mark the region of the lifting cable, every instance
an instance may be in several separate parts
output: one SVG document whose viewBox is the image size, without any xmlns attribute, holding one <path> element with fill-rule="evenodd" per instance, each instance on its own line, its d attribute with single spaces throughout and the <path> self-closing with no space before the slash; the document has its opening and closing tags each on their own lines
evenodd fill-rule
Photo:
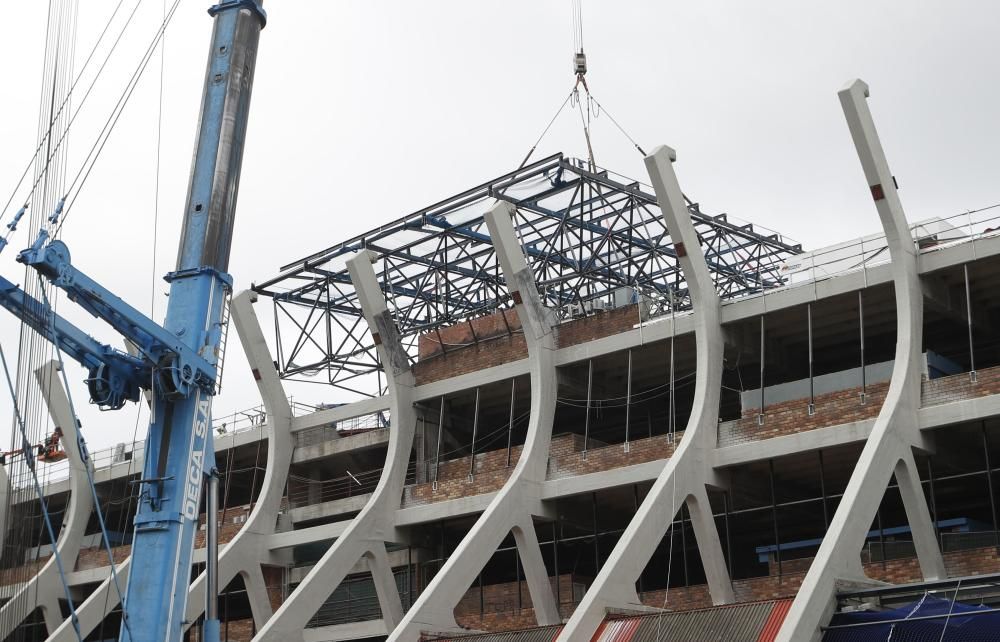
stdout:
<svg viewBox="0 0 1000 642">
<path fill-rule="evenodd" d="M 22 447 L 27 455 L 24 459 L 26 466 L 30 472 L 34 488 L 39 500 L 44 523 L 51 545 L 56 564 L 62 583 L 76 637 L 82 642 L 82 638 L 77 615 L 70 589 L 68 585 L 62 559 L 48 510 L 43 490 L 39 482 L 34 459 L 29 455 L 33 450 L 22 415 L 4 351 L 0 344 L 0 358 L 11 397 L 14 415 L 22 440 Z"/>
<path fill-rule="evenodd" d="M 151 41 L 98 136 L 91 147 L 62 199 L 64 205 L 61 218 L 55 220 L 55 229 L 50 233 L 53 237 L 60 231 L 70 211 L 101 154 L 108 140 L 139 82 L 179 5 L 180 0 L 174 1 Z"/>
<path fill-rule="evenodd" d="M 606 114 L 616 128 L 643 157 L 647 154 L 636 141 L 591 93 L 586 79 L 587 61 L 584 49 L 583 31 L 582 0 L 571 0 L 573 41 L 574 42 L 573 69 L 575 80 L 571 90 L 541 134 L 528 151 L 518 168 L 524 168 L 545 136 L 568 104 L 579 112 L 588 156 L 588 167 L 592 172 L 597 170 L 591 138 L 592 121 L 597 119 L 602 113 Z M 582 86 L 583 92 L 582 97 L 580 90 Z"/>
<path fill-rule="evenodd" d="M 108 31 L 124 0 L 120 0 L 72 84 L 67 94 L 56 112 L 49 121 L 48 129 L 40 140 L 33 154 L 0 213 L 0 221 L 4 218 L 19 189 L 46 142 L 50 144 L 51 150 L 46 160 L 44 169 L 47 169 L 56 153 L 60 150 L 70 128 L 89 97 L 94 86 L 102 74 L 111 56 L 116 49 L 136 13 L 141 0 L 137 1 L 100 66 L 91 81 L 80 102 L 70 116 L 66 129 L 54 146 L 51 145 L 51 130 L 57 120 L 69 103 L 72 94 Z M 44 170 L 31 187 L 27 196 L 23 200 L 25 204 L 20 211 L 26 209 L 44 175 Z"/>
<path fill-rule="evenodd" d="M 67 396 L 71 416 L 77 423 L 76 437 L 78 453 L 87 475 L 88 482 L 94 503 L 94 511 L 98 519 L 104 546 L 108 556 L 110 567 L 110 575 L 122 605 L 122 622 L 129 634 L 130 639 L 134 639 L 129 623 L 125 606 L 124 596 L 119 582 L 113 554 L 95 482 L 88 452 L 74 405 L 72 394 L 61 349 L 58 344 L 54 344 L 60 370 L 62 382 Z M 55 315 L 42 288 L 43 302 L 47 309 L 52 335 L 56 336 Z M 68 594 L 69 588 L 60 564 L 60 572 L 61 578 Z M 71 602 L 71 613 L 79 636 L 79 631 L 75 613 L 72 609 Z"/>
</svg>

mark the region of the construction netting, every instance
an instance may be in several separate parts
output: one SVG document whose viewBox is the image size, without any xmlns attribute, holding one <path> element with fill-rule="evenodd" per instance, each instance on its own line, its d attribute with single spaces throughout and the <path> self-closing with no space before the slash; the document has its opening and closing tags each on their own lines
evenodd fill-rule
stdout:
<svg viewBox="0 0 1000 642">
<path fill-rule="evenodd" d="M 896 609 L 881 611 L 862 611 L 835 615 L 823 638 L 823 642 L 993 642 L 1000 640 L 1000 610 L 989 606 L 954 603 L 950 600 L 927 595 L 919 601 Z"/>
</svg>

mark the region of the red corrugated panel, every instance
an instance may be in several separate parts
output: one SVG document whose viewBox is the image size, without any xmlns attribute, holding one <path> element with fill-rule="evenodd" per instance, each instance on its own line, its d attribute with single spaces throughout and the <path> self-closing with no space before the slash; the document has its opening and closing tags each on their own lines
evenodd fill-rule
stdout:
<svg viewBox="0 0 1000 642">
<path fill-rule="evenodd" d="M 758 638 L 758 642 L 774 642 L 774 641 L 789 610 L 792 603 L 791 599 L 775 601 L 771 614 L 762 630 Z"/>
<path fill-rule="evenodd" d="M 604 622 L 595 635 L 592 642 L 630 642 L 639 625 L 639 618 L 627 618 L 629 619 L 608 620 Z"/>
</svg>

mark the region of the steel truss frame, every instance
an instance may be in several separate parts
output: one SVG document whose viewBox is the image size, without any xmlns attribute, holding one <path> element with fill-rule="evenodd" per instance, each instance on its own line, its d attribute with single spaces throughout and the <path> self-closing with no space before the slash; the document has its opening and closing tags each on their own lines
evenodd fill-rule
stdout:
<svg viewBox="0 0 1000 642">
<path fill-rule="evenodd" d="M 272 298 L 279 370 L 284 379 L 320 381 L 358 394 L 375 394 L 374 377 L 380 392 L 383 382 L 374 345 L 347 273 L 345 259 L 364 248 L 374 253 L 377 272 L 409 354 L 415 358 L 419 336 L 512 306 L 482 215 L 496 198 L 516 204 L 515 227 L 545 303 L 565 319 L 614 305 L 622 287 L 633 302 L 641 297 L 652 316 L 689 307 L 686 285 L 678 265 L 676 250 L 663 223 L 651 189 L 602 169 L 590 170 L 585 162 L 555 154 L 280 268 L 280 275 L 252 287 L 258 293 Z M 803 249 L 775 234 L 729 221 L 726 214 L 710 216 L 689 200 L 689 207 L 721 296 L 727 300 L 784 284 L 783 263 Z"/>
</svg>

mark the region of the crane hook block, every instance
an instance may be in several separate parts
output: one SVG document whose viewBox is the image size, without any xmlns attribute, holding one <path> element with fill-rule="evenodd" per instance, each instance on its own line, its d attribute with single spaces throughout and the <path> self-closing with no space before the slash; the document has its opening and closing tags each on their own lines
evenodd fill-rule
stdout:
<svg viewBox="0 0 1000 642">
<path fill-rule="evenodd" d="M 584 76 L 587 72 L 587 62 L 585 53 L 582 50 L 574 55 L 574 73 L 578 76 Z"/>
</svg>

